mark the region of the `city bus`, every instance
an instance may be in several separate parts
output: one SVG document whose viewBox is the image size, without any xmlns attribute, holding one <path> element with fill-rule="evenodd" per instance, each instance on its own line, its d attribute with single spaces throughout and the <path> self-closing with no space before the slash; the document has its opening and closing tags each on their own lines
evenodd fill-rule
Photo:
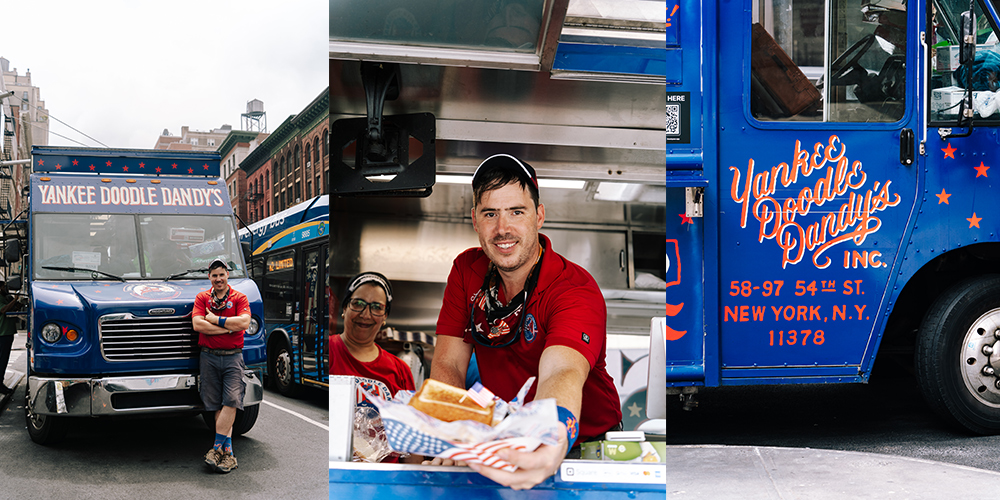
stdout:
<svg viewBox="0 0 1000 500">
<path fill-rule="evenodd" d="M 330 290 L 327 278 L 329 219 L 329 196 L 320 195 L 240 229 L 240 240 L 251 245 L 250 267 L 253 279 L 261 290 L 264 305 L 266 365 L 263 370 L 267 381 L 272 382 L 283 395 L 298 396 L 308 387 L 327 389 L 329 362 L 325 347 L 327 332 L 331 331 L 329 310 Z"/>
</svg>

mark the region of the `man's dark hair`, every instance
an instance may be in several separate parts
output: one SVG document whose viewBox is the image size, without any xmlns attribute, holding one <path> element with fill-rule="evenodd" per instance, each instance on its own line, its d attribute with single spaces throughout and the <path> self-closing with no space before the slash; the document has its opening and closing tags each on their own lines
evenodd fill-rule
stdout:
<svg viewBox="0 0 1000 500">
<path fill-rule="evenodd" d="M 473 177 L 472 183 L 474 195 L 474 205 L 478 205 L 482 197 L 486 192 L 501 188 L 512 182 L 517 181 L 522 189 L 527 188 L 537 210 L 539 203 L 539 195 L 537 183 L 537 177 L 533 168 L 525 162 L 506 154 L 498 154 L 490 157 L 483 161 L 477 169 Z"/>
</svg>

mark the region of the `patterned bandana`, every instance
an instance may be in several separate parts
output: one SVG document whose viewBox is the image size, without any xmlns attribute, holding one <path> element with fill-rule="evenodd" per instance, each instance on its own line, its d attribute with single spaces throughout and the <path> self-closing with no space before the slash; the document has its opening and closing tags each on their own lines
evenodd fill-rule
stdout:
<svg viewBox="0 0 1000 500">
<path fill-rule="evenodd" d="M 517 342 L 523 328 L 524 318 L 523 310 L 537 283 L 541 260 L 545 248 L 540 245 L 539 256 L 530 273 L 521 292 L 515 295 L 506 305 L 502 305 L 499 296 L 500 276 L 495 266 L 491 263 L 481 289 L 473 296 L 470 306 L 470 331 L 473 338 L 478 344 L 488 347 L 505 347 Z"/>
<path fill-rule="evenodd" d="M 214 303 L 209 307 L 213 310 L 223 310 L 227 308 L 227 303 L 231 289 L 232 288 L 227 286 L 227 290 L 224 296 L 220 299 L 216 298 L 214 288 L 212 291 L 211 296 Z"/>
</svg>

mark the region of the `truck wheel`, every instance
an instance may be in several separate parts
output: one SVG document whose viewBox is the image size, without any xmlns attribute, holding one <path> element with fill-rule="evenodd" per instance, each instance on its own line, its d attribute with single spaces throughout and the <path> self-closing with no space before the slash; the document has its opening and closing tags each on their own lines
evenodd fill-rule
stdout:
<svg viewBox="0 0 1000 500">
<path fill-rule="evenodd" d="M 275 349 L 268 348 L 271 357 L 269 361 L 268 371 L 277 388 L 282 395 L 290 397 L 297 397 L 301 395 L 302 391 L 302 387 L 295 382 L 293 374 L 294 370 L 292 359 L 291 349 L 287 339 L 279 338 L 275 343 Z"/>
<path fill-rule="evenodd" d="M 948 290 L 936 300 L 926 314 L 919 328 L 915 353 L 915 363 L 919 387 L 930 407 L 940 416 L 958 426 L 978 434 L 995 434 L 1000 432 L 1000 276 L 990 275 L 962 281 Z"/>
<path fill-rule="evenodd" d="M 68 430 L 68 425 L 66 417 L 57 417 L 49 415 L 40 415 L 32 412 L 26 395 L 25 402 L 25 419 L 26 425 L 30 438 L 36 443 L 44 445 L 49 445 L 54 444 L 62 440 L 65 436 Z"/>
<path fill-rule="evenodd" d="M 232 435 L 236 436 L 241 435 L 249 431 L 255 425 L 259 411 L 259 404 L 245 406 L 243 410 L 237 410 L 233 426 Z M 202 416 L 210 432 L 215 433 L 215 412 L 209 411 L 203 411 Z"/>
<path fill-rule="evenodd" d="M 257 419 L 260 405 L 258 404 L 245 406 L 243 410 L 238 410 L 235 419 L 233 429 L 233 435 L 236 436 L 242 435 L 251 430 Z"/>
</svg>

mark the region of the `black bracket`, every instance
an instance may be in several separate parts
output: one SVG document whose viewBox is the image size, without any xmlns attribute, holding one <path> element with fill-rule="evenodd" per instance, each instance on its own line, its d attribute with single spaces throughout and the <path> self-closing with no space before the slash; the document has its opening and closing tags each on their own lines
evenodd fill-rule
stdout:
<svg viewBox="0 0 1000 500">
<path fill-rule="evenodd" d="M 400 89 L 400 69 L 397 63 L 381 63 L 361 62 L 361 69 L 362 81 L 366 97 L 367 121 L 367 136 L 371 149 L 369 153 L 370 159 L 383 162 L 387 160 L 390 153 L 383 142 L 386 139 L 383 132 L 383 109 L 385 100 L 394 100 L 398 98 Z"/>
<path fill-rule="evenodd" d="M 435 176 L 435 117 L 430 113 L 422 113 L 385 116 L 383 112 L 385 101 L 398 99 L 401 91 L 400 66 L 395 63 L 381 63 L 361 62 L 361 75 L 366 97 L 367 117 L 335 120 L 331 129 L 331 191 L 341 196 L 394 196 L 425 197 L 430 196 Z M 415 157 L 411 162 L 411 154 Z"/>
</svg>

